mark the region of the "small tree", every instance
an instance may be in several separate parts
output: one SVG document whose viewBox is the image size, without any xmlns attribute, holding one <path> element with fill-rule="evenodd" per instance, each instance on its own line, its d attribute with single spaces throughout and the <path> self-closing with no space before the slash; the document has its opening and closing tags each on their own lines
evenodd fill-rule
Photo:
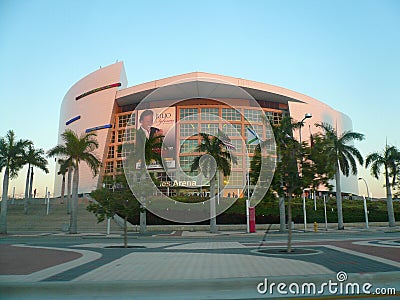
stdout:
<svg viewBox="0 0 400 300">
<path fill-rule="evenodd" d="M 282 187 L 286 193 L 288 201 L 287 205 L 288 211 L 288 233 L 287 252 L 291 253 L 292 249 L 292 210 L 291 206 L 292 198 L 294 193 L 299 192 L 299 189 L 302 185 L 301 180 L 299 176 L 298 163 L 300 157 L 299 154 L 299 145 L 297 141 L 293 139 L 288 139 L 286 145 L 281 151 L 281 159 L 278 163 L 278 167 L 281 172 L 281 179 Z"/>
<path fill-rule="evenodd" d="M 97 218 L 99 223 L 103 221 L 108 218 L 113 218 L 117 214 L 124 218 L 124 248 L 128 248 L 128 244 L 127 231 L 128 233 L 127 222 L 128 218 L 134 214 L 137 209 L 137 200 L 129 189 L 125 179 L 125 175 L 120 175 L 114 183 L 114 187 L 120 187 L 113 190 L 107 188 L 97 189 L 91 193 L 92 197 L 99 203 L 91 203 L 87 208 L 87 210 L 95 214 Z"/>
<path fill-rule="evenodd" d="M 313 190 L 317 190 L 320 186 L 324 186 L 330 190 L 332 189 L 332 185 L 328 182 L 334 178 L 335 172 L 334 165 L 328 163 L 331 159 L 329 156 L 329 152 L 325 151 L 328 146 L 327 141 L 319 134 L 314 134 L 311 138 L 311 144 L 308 148 L 303 146 L 304 163 L 303 161 L 302 175 L 305 186 L 310 186 Z"/>
<path fill-rule="evenodd" d="M 288 231 L 287 252 L 292 252 L 292 229 L 291 225 L 292 221 L 292 210 L 291 205 L 293 194 L 299 192 L 300 187 L 304 185 L 298 171 L 298 162 L 301 158 L 301 154 L 302 150 L 299 143 L 293 138 L 293 130 L 300 127 L 300 123 L 295 122 L 288 116 L 284 116 L 279 124 L 273 124 L 272 119 L 270 122 L 275 138 L 278 159 L 274 177 L 271 184 L 271 189 L 277 193 L 279 197 L 280 227 L 280 231 L 285 231 L 286 220 L 285 201 L 285 196 L 287 197 L 288 223 Z M 261 147 L 268 143 L 270 141 L 263 141 L 255 148 L 255 155 L 251 165 L 252 167 L 252 177 L 258 178 L 260 172 L 261 164 L 259 160 L 261 157 Z"/>
</svg>

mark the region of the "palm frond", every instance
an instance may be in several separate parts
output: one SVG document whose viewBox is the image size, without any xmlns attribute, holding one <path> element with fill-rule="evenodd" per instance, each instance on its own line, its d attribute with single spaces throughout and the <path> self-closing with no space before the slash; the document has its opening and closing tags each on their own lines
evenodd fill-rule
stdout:
<svg viewBox="0 0 400 300">
<path fill-rule="evenodd" d="M 381 165 L 382 164 L 384 159 L 383 158 L 379 153 L 375 152 L 370 154 L 369 154 L 366 159 L 365 164 L 366 167 L 369 167 L 369 165 L 375 162 L 376 162 Z"/>
<path fill-rule="evenodd" d="M 200 161 L 201 156 L 198 156 L 194 158 L 191 165 L 191 172 L 193 172 L 199 169 L 200 167 L 199 163 Z"/>
<path fill-rule="evenodd" d="M 47 151 L 47 155 L 48 157 L 63 156 L 68 156 L 69 154 L 69 152 L 66 146 L 64 145 L 58 145 L 52 148 Z"/>
<path fill-rule="evenodd" d="M 24 158 L 23 160 L 25 150 L 32 142 L 28 140 L 21 139 L 17 140 L 14 132 L 15 131 L 9 130 L 4 138 L 0 139 L 0 171 L 4 168 L 8 169 L 11 179 L 17 176 L 18 172 L 24 164 Z"/>
<path fill-rule="evenodd" d="M 364 140 L 364 134 L 359 133 L 350 131 L 345 131 L 339 138 L 339 140 L 341 144 L 345 144 L 353 141 L 354 140 L 358 140 L 360 141 Z"/>
<path fill-rule="evenodd" d="M 350 156 L 357 158 L 358 161 L 360 165 L 362 165 L 364 164 L 364 160 L 361 154 L 357 148 L 354 147 L 356 146 L 350 145 L 344 145 L 343 147 L 343 151 L 345 151 L 349 157 Z"/>
</svg>

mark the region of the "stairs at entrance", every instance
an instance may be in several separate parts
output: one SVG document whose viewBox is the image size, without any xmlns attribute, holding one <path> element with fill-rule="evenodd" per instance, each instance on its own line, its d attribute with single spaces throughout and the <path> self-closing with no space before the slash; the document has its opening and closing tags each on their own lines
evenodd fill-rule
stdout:
<svg viewBox="0 0 400 300">
<path fill-rule="evenodd" d="M 7 223 L 8 233 L 28 233 L 32 232 L 51 233 L 59 233 L 68 231 L 70 216 L 67 212 L 67 206 L 66 202 L 62 203 L 59 199 L 50 199 L 49 212 L 47 215 L 47 206 L 44 199 L 33 199 L 29 206 L 28 213 L 26 216 L 24 213 L 24 209 L 23 200 L 15 200 L 14 204 L 9 202 L 7 213 Z M 105 234 L 107 231 L 107 222 L 97 223 L 97 219 L 94 214 L 86 210 L 86 208 L 89 202 L 84 198 L 80 198 L 78 206 L 78 233 L 101 233 Z M 122 228 L 113 220 L 111 220 L 111 233 L 122 233 Z"/>
</svg>

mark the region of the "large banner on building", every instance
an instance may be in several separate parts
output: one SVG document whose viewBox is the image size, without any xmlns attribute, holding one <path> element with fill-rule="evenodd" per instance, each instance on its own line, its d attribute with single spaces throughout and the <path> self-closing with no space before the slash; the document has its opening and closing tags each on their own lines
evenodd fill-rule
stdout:
<svg viewBox="0 0 400 300">
<path fill-rule="evenodd" d="M 155 108 L 137 111 L 138 121 L 135 123 L 137 124 L 138 136 L 137 143 L 143 143 L 145 138 L 147 138 L 159 135 L 164 136 L 163 143 L 162 156 L 166 164 L 166 168 L 175 168 L 176 162 L 176 133 L 175 129 L 176 115 L 176 107 L 169 107 L 165 108 Z M 154 162 L 146 167 L 150 169 L 158 168 L 162 168 L 162 166 Z"/>
</svg>

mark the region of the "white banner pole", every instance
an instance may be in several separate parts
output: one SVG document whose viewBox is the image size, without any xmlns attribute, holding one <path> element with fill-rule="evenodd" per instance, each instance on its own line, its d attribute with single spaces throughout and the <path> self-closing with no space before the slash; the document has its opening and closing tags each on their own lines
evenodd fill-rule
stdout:
<svg viewBox="0 0 400 300">
<path fill-rule="evenodd" d="M 327 215 L 326 200 L 326 195 L 323 196 L 324 205 L 324 209 L 325 223 L 325 230 L 328 231 Z"/>
</svg>

